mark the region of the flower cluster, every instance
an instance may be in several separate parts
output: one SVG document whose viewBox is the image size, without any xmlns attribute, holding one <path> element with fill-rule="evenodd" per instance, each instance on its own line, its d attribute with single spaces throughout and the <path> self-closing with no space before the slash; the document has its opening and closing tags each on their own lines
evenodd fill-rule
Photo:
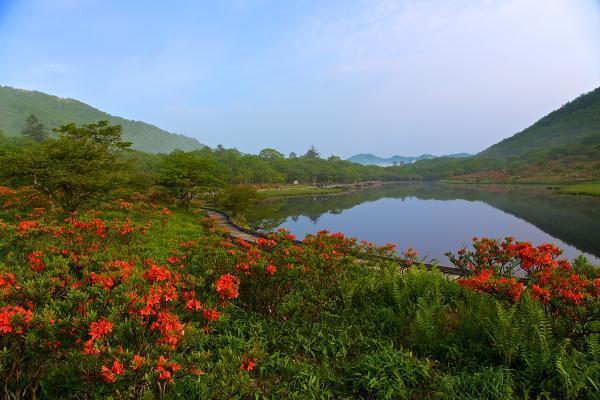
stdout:
<svg viewBox="0 0 600 400">
<path fill-rule="evenodd" d="M 527 286 L 532 298 L 538 300 L 552 317 L 563 317 L 573 320 L 581 320 L 587 306 L 600 296 L 600 278 L 591 279 L 577 273 L 569 262 L 558 258 L 562 252 L 557 246 L 550 244 L 542 244 L 537 247 L 528 242 L 516 242 L 511 236 L 501 242 L 490 238 L 473 239 L 474 252 L 460 249 L 457 256 L 447 254 L 452 262 L 464 272 L 465 276 L 458 280 L 460 284 L 478 291 L 486 292 L 517 301 Z M 520 273 L 526 277 L 520 282 L 513 276 Z"/>
<path fill-rule="evenodd" d="M 231 274 L 224 274 L 215 282 L 216 290 L 219 295 L 223 300 L 228 299 L 233 299 L 239 296 L 238 286 L 239 288 L 239 278 Z"/>
<path fill-rule="evenodd" d="M 0 308 L 0 334 L 14 333 L 19 335 L 24 333 L 26 329 L 30 327 L 33 316 L 33 312 L 29 309 L 26 309 L 18 305 L 8 305 Z"/>
<path fill-rule="evenodd" d="M 478 291 L 496 294 L 511 300 L 515 301 L 519 300 L 524 289 L 524 285 L 514 277 L 496 277 L 492 269 L 482 269 L 471 276 L 459 279 L 458 282 L 462 285 Z"/>
<path fill-rule="evenodd" d="M 196 375 L 206 367 L 183 355 L 188 349 L 180 346 L 184 338 L 210 334 L 222 314 L 221 308 L 239 296 L 239 278 L 234 274 L 217 274 L 206 271 L 203 279 L 198 278 L 198 267 L 188 257 L 199 252 L 198 244 L 190 240 L 159 255 L 165 260 L 141 256 L 148 247 L 146 233 L 152 229 L 152 220 L 140 223 L 132 219 L 108 217 L 97 211 L 74 213 L 59 221 L 54 214 L 34 208 L 23 217 L 17 214 L 13 221 L 3 221 L 0 243 L 0 253 L 12 253 L 10 271 L 0 269 L 0 343 L 15 360 L 15 367 L 5 375 L 10 387 L 24 381 L 34 382 L 52 368 L 53 363 L 82 366 L 82 377 L 93 387 L 99 382 L 109 385 L 145 385 L 150 379 L 172 384 L 179 376 Z M 133 210 L 153 209 L 122 202 L 117 212 L 135 215 Z M 166 218 L 171 212 L 155 210 L 151 218 Z M 25 345 L 34 336 L 42 348 Z M 37 352 L 35 357 L 20 354 L 23 350 Z M 25 365 L 23 360 L 35 359 L 36 364 Z"/>
</svg>

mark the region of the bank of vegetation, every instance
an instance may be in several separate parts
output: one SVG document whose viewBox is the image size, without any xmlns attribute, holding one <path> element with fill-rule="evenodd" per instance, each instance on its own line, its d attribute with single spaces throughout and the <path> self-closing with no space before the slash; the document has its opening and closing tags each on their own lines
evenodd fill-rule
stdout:
<svg viewBox="0 0 600 400">
<path fill-rule="evenodd" d="M 258 193 L 247 184 L 258 176 L 311 182 L 316 175 L 333 180 L 369 180 L 385 169 L 356 166 L 337 159 L 323 160 L 311 150 L 302 156 L 285 158 L 269 150 L 255 157 L 224 149 L 152 155 L 130 152 L 119 127 L 102 122 L 84 126 L 66 125 L 56 130 L 54 138 L 30 136 L 28 141 L 5 140 L 0 157 L 0 384 L 3 398 L 249 398 L 526 399 L 588 399 L 598 397 L 600 376 L 600 281 L 597 270 L 581 257 L 569 263 L 553 245 L 533 246 L 525 241 L 474 238 L 473 250 L 461 250 L 450 258 L 465 276 L 457 281 L 447 279 L 441 272 L 420 267 L 414 249 L 404 249 L 402 264 L 384 260 L 395 253 L 394 245 L 379 246 L 323 231 L 297 243 L 283 230 L 255 244 L 232 240 L 198 209 L 207 203 L 242 212 Z M 526 275 L 526 283 L 512 277 L 517 269 Z"/>
<path fill-rule="evenodd" d="M 557 190 L 561 193 L 568 194 L 581 195 L 600 196 L 600 183 L 586 183 L 584 184 L 578 184 L 561 187 Z"/>
</svg>

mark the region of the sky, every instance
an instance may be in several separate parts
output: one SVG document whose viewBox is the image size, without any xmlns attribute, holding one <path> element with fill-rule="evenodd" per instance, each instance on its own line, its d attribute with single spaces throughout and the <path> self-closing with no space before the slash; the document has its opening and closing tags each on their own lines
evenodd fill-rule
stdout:
<svg viewBox="0 0 600 400">
<path fill-rule="evenodd" d="M 78 99 L 111 114 L 151 123 L 167 130 L 191 136 L 212 147 L 220 144 L 253 154 L 268 146 L 286 153 L 302 153 L 313 144 L 325 157 L 332 154 L 347 157 L 360 152 L 385 156 L 477 152 L 529 126 L 544 115 L 581 94 L 600 86 L 600 0 L 342 0 L 338 1 L 288 0 L 151 1 L 134 0 L 0 0 L 0 84 Z"/>
</svg>

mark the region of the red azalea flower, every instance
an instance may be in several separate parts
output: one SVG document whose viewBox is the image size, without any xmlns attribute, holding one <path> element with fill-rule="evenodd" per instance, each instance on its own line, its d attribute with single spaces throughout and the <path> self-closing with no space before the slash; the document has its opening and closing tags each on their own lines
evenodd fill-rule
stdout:
<svg viewBox="0 0 600 400">
<path fill-rule="evenodd" d="M 277 269 L 274 265 L 270 263 L 267 267 L 266 269 L 266 273 L 269 275 L 273 276 L 276 273 Z"/>
<path fill-rule="evenodd" d="M 217 321 L 220 315 L 218 311 L 213 309 L 207 308 L 209 309 L 205 309 L 203 313 L 204 317 L 205 318 L 209 321 Z"/>
<path fill-rule="evenodd" d="M 113 382 L 115 381 L 115 377 L 113 372 L 110 369 L 103 365 L 101 368 L 101 373 L 105 382 Z"/>
<path fill-rule="evenodd" d="M 249 358 L 247 354 L 245 354 L 241 365 L 239 369 L 247 371 L 252 371 L 256 365 L 256 359 L 254 358 Z"/>
<path fill-rule="evenodd" d="M 102 338 L 106 334 L 112 331 L 113 325 L 107 319 L 102 319 L 97 321 L 90 323 L 89 328 L 89 334 L 92 340 L 98 340 Z"/>
<path fill-rule="evenodd" d="M 239 283 L 239 277 L 229 274 L 225 274 L 220 277 L 216 282 L 216 288 L 217 292 L 223 300 L 227 298 L 228 299 L 237 298 L 239 295 L 238 289 Z"/>
</svg>

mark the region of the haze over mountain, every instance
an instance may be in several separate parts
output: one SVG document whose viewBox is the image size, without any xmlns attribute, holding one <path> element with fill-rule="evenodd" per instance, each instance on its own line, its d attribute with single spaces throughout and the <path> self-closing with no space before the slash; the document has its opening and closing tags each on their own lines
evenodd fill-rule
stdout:
<svg viewBox="0 0 600 400">
<path fill-rule="evenodd" d="M 422 160 L 426 160 L 439 158 L 431 154 L 424 154 L 417 156 L 405 156 L 395 155 L 388 158 L 384 158 L 371 154 L 367 154 L 361 153 L 348 158 L 347 160 L 353 162 L 365 165 L 390 166 L 395 164 L 407 164 Z M 457 154 L 452 154 L 440 156 L 439 157 L 446 157 L 455 158 L 469 157 L 473 154 L 463 153 L 455 153 Z"/>
<path fill-rule="evenodd" d="M 538 151 L 556 146 L 592 140 L 596 141 L 600 135 L 600 87 L 580 96 L 542 118 L 531 126 L 520 132 L 491 146 L 477 155 L 484 157 L 498 157 L 503 158 L 521 156 L 533 151 Z"/>
<path fill-rule="evenodd" d="M 36 91 L 31 91 L 4 86 L 0 86 L 0 130 L 9 135 L 19 135 L 25 123 L 25 119 L 31 114 L 36 115 L 49 132 L 54 128 L 72 122 L 79 124 L 93 123 L 102 120 L 107 120 L 111 123 L 121 125 L 124 133 L 124 139 L 133 143 L 132 148 L 152 153 L 168 153 L 175 149 L 188 150 L 200 149 L 205 146 L 195 139 L 182 135 L 175 134 L 143 122 L 130 120 L 108 114 L 77 100 L 62 98 Z"/>
<path fill-rule="evenodd" d="M 322 154 L 348 157 L 360 153 L 412 155 L 477 152 L 518 131 L 569 100 L 600 85 L 600 2 L 596 0 L 533 0 L 507 1 L 461 0 L 205 1 L 166 2 L 120 1 L 7 1 L 0 1 L 0 84 L 33 90 L 81 100 L 111 114 L 148 122 L 171 131 L 185 134 L 215 148 L 218 144 L 252 154 L 270 146 L 285 154 L 303 152 L 313 143 Z"/>
<path fill-rule="evenodd" d="M 452 177 L 463 177 L 468 180 L 525 182 L 576 181 L 591 181 L 600 179 L 600 87 L 583 94 L 542 118 L 529 127 L 493 145 L 472 157 L 461 159 L 439 158 L 414 162 L 404 169 L 406 174 L 426 179 L 436 179 Z"/>
</svg>

